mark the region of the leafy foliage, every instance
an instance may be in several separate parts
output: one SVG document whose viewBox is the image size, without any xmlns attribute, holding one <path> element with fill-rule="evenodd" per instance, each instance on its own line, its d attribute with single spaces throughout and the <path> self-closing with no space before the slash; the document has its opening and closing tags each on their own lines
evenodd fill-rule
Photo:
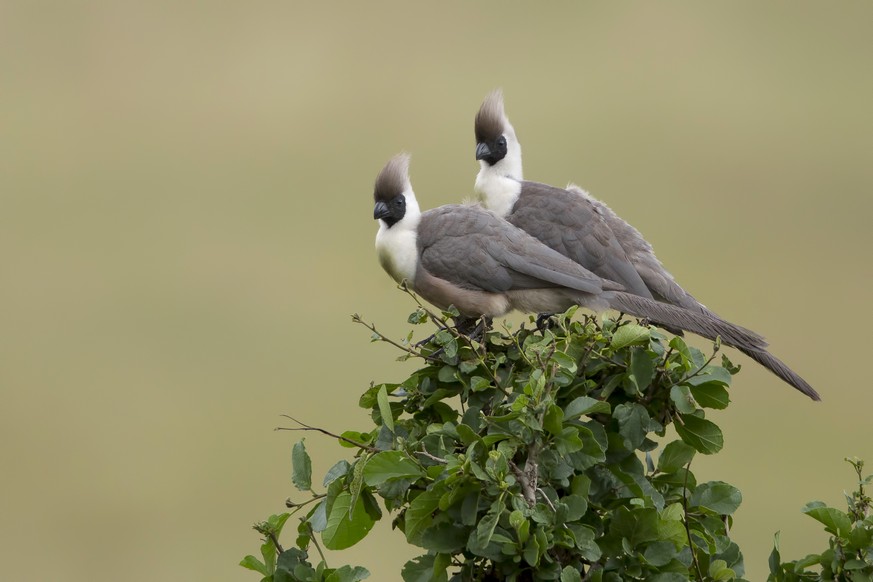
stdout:
<svg viewBox="0 0 873 582">
<path fill-rule="evenodd" d="M 725 482 L 698 483 L 689 466 L 696 454 L 716 454 L 723 446 L 723 434 L 706 412 L 727 407 L 730 378 L 739 370 L 725 357 L 714 364 L 718 343 L 710 358 L 677 337 L 669 338 L 648 325 L 617 319 L 573 318 L 576 309 L 552 318 L 548 329 L 503 329 L 465 336 L 447 323 L 457 312 L 435 314 L 421 305 L 408 319 L 413 325 L 434 324 L 437 333 L 416 345 L 411 333 L 401 342 L 387 338 L 357 316 L 353 319 L 371 329 L 373 341 L 389 342 L 404 352 L 400 359 L 420 358 L 425 364 L 403 382 L 374 384 L 360 397 L 360 406 L 369 411 L 374 426 L 336 434 L 304 425 L 299 430 L 315 430 L 335 436 L 342 445 L 357 448 L 354 460 L 337 462 L 324 477 L 321 494 L 314 491 L 309 460 L 302 442 L 294 446 L 292 483 L 313 498 L 288 506 L 301 515 L 294 548 L 283 552 L 278 544 L 279 531 L 266 530 L 265 547 L 272 543 L 278 559 L 262 548 L 264 563 L 249 555 L 241 565 L 259 571 L 266 580 L 360 580 L 368 574 L 361 568 L 328 569 L 323 555 L 315 568 L 307 561 L 312 546 L 320 552 L 317 536 L 328 549 L 347 548 L 362 539 L 383 515 L 377 498 L 393 517 L 392 524 L 424 553 L 405 565 L 401 574 L 404 581 L 493 580 L 735 580 L 744 573 L 742 553 L 728 535 L 733 515 L 741 501 L 740 491 Z M 679 438 L 667 437 L 671 423 Z M 270 519 L 284 522 L 290 512 Z"/>
<path fill-rule="evenodd" d="M 776 535 L 775 546 L 770 558 L 770 575 L 768 580 L 776 582 L 790 582 L 812 580 L 828 580 L 865 581 L 873 580 L 873 515 L 871 511 L 871 498 L 865 489 L 873 480 L 873 474 L 863 478 L 863 461 L 856 459 L 846 459 L 853 467 L 857 476 L 856 490 L 846 496 L 848 507 L 847 513 L 818 501 L 808 503 L 802 511 L 825 526 L 825 531 L 831 534 L 828 549 L 820 554 L 811 554 L 800 560 L 782 563 L 779 546 L 779 534 Z"/>
</svg>

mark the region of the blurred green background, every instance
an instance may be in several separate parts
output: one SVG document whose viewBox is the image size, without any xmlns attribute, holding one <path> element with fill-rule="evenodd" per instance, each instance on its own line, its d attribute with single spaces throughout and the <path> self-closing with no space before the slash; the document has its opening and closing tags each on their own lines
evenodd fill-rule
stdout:
<svg viewBox="0 0 873 582">
<path fill-rule="evenodd" d="M 412 305 L 381 270 L 373 252 L 372 181 L 386 160 L 401 149 L 413 153 L 412 176 L 423 208 L 469 197 L 476 171 L 472 119 L 487 91 L 503 86 L 509 114 L 524 145 L 526 178 L 559 184 L 575 180 L 644 232 L 679 281 L 713 309 L 768 336 L 775 352 L 803 374 L 825 397 L 815 405 L 734 351 L 745 368 L 734 384 L 732 408 L 714 417 L 726 433 L 724 453 L 694 461 L 698 478 L 729 480 L 745 494 L 734 532 L 746 556 L 749 579 L 763 579 L 773 533 L 781 529 L 784 558 L 824 549 L 825 535 L 799 508 L 813 498 L 842 506 L 842 491 L 852 486 L 845 455 L 860 455 L 873 466 L 870 307 L 873 170 L 873 5 L 866 3 L 467 3 L 133 2 L 5 2 L 0 2 L 0 559 L 4 580 L 256 580 L 236 563 L 259 545 L 250 524 L 282 509 L 291 487 L 289 450 L 299 434 L 272 431 L 283 412 L 334 431 L 368 425 L 356 401 L 370 381 L 398 381 L 410 370 L 348 317 L 358 311 L 388 334 L 404 335 Z M 363 544 L 331 560 L 368 566 L 375 580 L 399 580 L 399 566 L 415 553 L 385 519 Z M 317 477 L 348 451 L 313 433 L 307 439 Z"/>
</svg>

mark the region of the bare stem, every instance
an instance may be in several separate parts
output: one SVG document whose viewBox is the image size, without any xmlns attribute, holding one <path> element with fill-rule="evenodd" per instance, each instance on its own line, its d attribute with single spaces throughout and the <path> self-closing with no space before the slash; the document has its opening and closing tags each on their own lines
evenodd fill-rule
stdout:
<svg viewBox="0 0 873 582">
<path fill-rule="evenodd" d="M 358 442 L 343 436 L 332 433 L 324 429 L 307 425 L 287 414 L 283 414 L 279 416 L 287 418 L 301 426 L 300 428 L 278 427 L 274 430 L 295 431 L 316 431 L 331 437 L 341 440 L 361 449 L 370 452 L 379 452 L 374 447 Z"/>
<path fill-rule="evenodd" d="M 429 361 L 434 361 L 435 359 L 409 347 L 396 342 L 378 332 L 375 326 L 365 321 L 357 314 L 353 314 L 352 317 L 353 322 L 358 323 L 362 325 L 373 332 L 378 340 L 389 344 L 416 357 Z"/>
<path fill-rule="evenodd" d="M 420 455 L 441 464 L 446 464 L 449 462 L 439 457 L 435 456 L 424 450 L 419 451 L 414 451 L 414 454 Z"/>
<path fill-rule="evenodd" d="M 691 536 L 688 514 L 688 499 L 687 495 L 688 489 L 688 475 L 690 471 L 691 460 L 685 467 L 686 471 L 683 487 L 683 524 L 684 524 L 689 545 L 698 580 L 703 581 L 704 579 L 701 571 L 700 566 Z"/>
<path fill-rule="evenodd" d="M 536 493 L 538 489 L 538 459 L 540 444 L 536 442 L 529 447 L 524 469 L 519 468 L 514 462 L 510 461 L 510 467 L 518 480 L 521 487 L 523 496 L 529 507 L 534 507 L 536 503 Z"/>
<path fill-rule="evenodd" d="M 270 539 L 276 548 L 279 554 L 280 552 L 280 554 L 285 551 L 284 550 L 282 546 L 279 542 L 274 532 L 268 532 L 268 535 Z"/>
<path fill-rule="evenodd" d="M 292 514 L 295 513 L 309 504 L 315 501 L 325 498 L 326 494 L 313 495 L 313 497 L 306 501 L 298 503 L 291 501 L 290 498 L 286 500 L 285 504 L 287 508 L 291 509 L 293 508 Z"/>
<path fill-rule="evenodd" d="M 318 543 L 313 531 L 310 523 L 306 522 L 310 539 L 315 546 L 320 556 L 322 561 L 325 565 L 326 568 L 328 565 L 324 554 Z"/>
</svg>

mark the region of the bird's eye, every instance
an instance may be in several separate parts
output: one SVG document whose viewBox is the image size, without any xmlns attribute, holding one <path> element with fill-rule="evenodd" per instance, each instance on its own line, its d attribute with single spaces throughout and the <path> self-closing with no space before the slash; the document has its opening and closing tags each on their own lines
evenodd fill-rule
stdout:
<svg viewBox="0 0 873 582">
<path fill-rule="evenodd" d="M 498 139 L 497 141 L 497 145 L 501 147 L 506 147 L 507 143 L 505 136 L 501 135 Z"/>
</svg>

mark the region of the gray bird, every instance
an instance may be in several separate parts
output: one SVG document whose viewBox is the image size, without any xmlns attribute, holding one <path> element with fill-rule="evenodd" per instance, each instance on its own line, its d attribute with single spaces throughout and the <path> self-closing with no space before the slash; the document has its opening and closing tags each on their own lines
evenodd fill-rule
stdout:
<svg viewBox="0 0 873 582">
<path fill-rule="evenodd" d="M 605 204 L 574 185 L 563 188 L 523 180 L 521 147 L 514 129 L 505 113 L 502 93 L 498 90 L 491 93 L 482 104 L 475 120 L 476 158 L 481 163 L 474 189 L 484 206 L 553 249 L 604 279 L 622 284 L 626 292 L 644 299 L 674 306 L 726 323 L 722 318 L 699 302 L 679 285 L 656 257 L 652 247 L 635 228 L 621 218 Z M 749 332 L 755 338 L 753 342 L 732 345 L 814 400 L 820 400 L 820 396 L 807 382 L 765 349 L 767 344 L 762 336 Z M 661 322 L 669 330 L 677 332 L 676 326 Z"/>
<path fill-rule="evenodd" d="M 375 244 L 381 267 L 398 282 L 404 282 L 426 300 L 444 310 L 452 304 L 465 317 L 499 317 L 513 310 L 531 313 L 563 311 L 576 304 L 597 312 L 612 309 L 692 332 L 714 340 L 717 335 L 730 345 L 757 345 L 758 336 L 745 329 L 712 317 L 625 292 L 621 284 L 606 280 L 550 248 L 491 212 L 477 205 L 448 205 L 421 212 L 408 176 L 409 155 L 401 154 L 389 161 L 377 177 L 374 189 L 374 218 L 380 222 Z"/>
</svg>

